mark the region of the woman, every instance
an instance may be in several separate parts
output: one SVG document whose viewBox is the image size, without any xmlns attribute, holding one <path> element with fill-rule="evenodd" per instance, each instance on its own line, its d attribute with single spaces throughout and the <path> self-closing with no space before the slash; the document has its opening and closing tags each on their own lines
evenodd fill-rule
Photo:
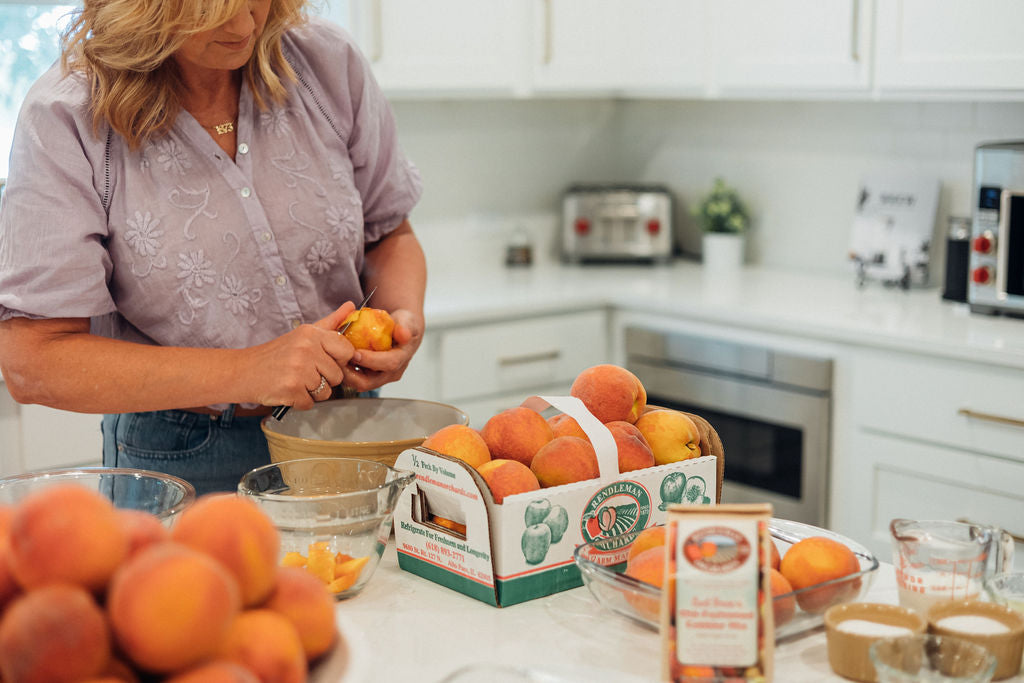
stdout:
<svg viewBox="0 0 1024 683">
<path fill-rule="evenodd" d="M 418 174 L 398 149 L 393 117 L 363 59 L 344 32 L 321 21 L 304 21 L 304 0 L 86 0 L 64 40 L 62 61 L 36 82 L 23 105 L 13 143 L 8 184 L 0 213 L 0 367 L 14 400 L 82 412 L 103 413 L 104 464 L 164 471 L 190 480 L 200 492 L 234 489 L 243 473 L 270 460 L 258 422 L 277 404 L 304 410 L 332 395 L 331 386 L 364 392 L 400 378 L 423 337 L 424 255 L 406 217 L 421 195 Z M 371 306 L 388 310 L 397 323 L 393 351 L 356 351 L 336 330 L 362 293 L 377 287 Z"/>
</svg>

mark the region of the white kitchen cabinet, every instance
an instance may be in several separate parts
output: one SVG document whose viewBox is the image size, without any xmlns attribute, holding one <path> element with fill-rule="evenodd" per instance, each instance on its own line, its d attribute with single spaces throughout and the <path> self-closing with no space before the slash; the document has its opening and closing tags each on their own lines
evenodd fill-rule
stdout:
<svg viewBox="0 0 1024 683">
<path fill-rule="evenodd" d="M 744 0 L 719 0 L 713 3 L 711 48 L 714 54 L 714 88 L 723 92 L 736 91 L 746 92 L 799 90 L 868 92 L 870 86 L 871 66 L 871 20 L 872 0 L 761 0 L 755 3 Z"/>
<path fill-rule="evenodd" d="M 1024 4 L 1011 0 L 877 0 L 876 83 L 881 91 L 1003 91 L 1024 89 L 1024 47 L 1019 28 L 1024 20 Z"/>
<path fill-rule="evenodd" d="M 371 63 L 374 74 L 384 90 L 391 94 L 451 93 L 508 94 L 521 90 L 529 41 L 526 3 L 501 0 L 440 0 L 433 2 L 414 0 L 350 0 L 352 33 Z"/>
<path fill-rule="evenodd" d="M 533 0 L 532 34 L 534 38 L 532 73 L 532 87 L 538 91 L 575 92 L 642 92 L 673 93 L 702 91 L 706 81 L 707 52 L 706 47 L 707 3 L 703 0 L 551 0 Z"/>
<path fill-rule="evenodd" d="M 96 466 L 102 463 L 102 451 L 101 416 L 76 413 L 49 408 L 37 405 L 18 405 L 10 396 L 4 384 L 0 381 L 0 476 L 7 476 L 33 470 L 75 466 Z"/>
<path fill-rule="evenodd" d="M 1024 413 L 1020 399 L 1024 394 L 1024 370 L 893 352 L 862 352 L 853 357 L 848 442 L 834 473 L 832 527 L 863 542 L 884 560 L 891 556 L 888 523 L 897 516 L 914 519 L 960 519 L 1002 527 L 1018 537 L 1024 537 Z"/>
</svg>

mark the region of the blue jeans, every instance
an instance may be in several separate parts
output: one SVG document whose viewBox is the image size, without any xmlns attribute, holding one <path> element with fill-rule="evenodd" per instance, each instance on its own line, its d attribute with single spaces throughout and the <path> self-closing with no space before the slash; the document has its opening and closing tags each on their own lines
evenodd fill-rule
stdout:
<svg viewBox="0 0 1024 683">
<path fill-rule="evenodd" d="M 189 482 L 195 487 L 197 495 L 222 491 L 235 492 L 241 477 L 251 470 L 271 462 L 268 446 L 260 425 L 262 417 L 235 417 L 235 405 L 231 406 L 218 416 L 175 410 L 104 415 L 102 421 L 103 443 L 103 465 L 109 467 L 126 467 L 161 472 L 179 477 Z M 358 397 L 378 397 L 379 389 L 359 393 Z"/>
<path fill-rule="evenodd" d="M 242 476 L 250 470 L 270 463 L 268 445 L 260 427 L 261 417 L 235 417 L 233 405 L 218 416 L 176 410 L 104 415 L 102 422 L 103 440 L 103 465 L 110 467 L 129 467 L 161 472 L 185 479 L 195 487 L 197 495 L 219 491 L 235 491 Z"/>
</svg>

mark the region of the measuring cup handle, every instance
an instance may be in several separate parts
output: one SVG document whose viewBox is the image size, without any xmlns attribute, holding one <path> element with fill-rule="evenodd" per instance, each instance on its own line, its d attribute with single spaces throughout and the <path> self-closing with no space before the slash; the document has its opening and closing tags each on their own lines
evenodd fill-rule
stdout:
<svg viewBox="0 0 1024 683">
<path fill-rule="evenodd" d="M 998 555 L 996 559 L 996 565 L 1000 573 L 1006 573 L 1011 571 L 1014 557 L 1015 543 L 1013 535 L 1004 530 L 1000 535 L 1000 541 L 998 545 Z"/>
</svg>

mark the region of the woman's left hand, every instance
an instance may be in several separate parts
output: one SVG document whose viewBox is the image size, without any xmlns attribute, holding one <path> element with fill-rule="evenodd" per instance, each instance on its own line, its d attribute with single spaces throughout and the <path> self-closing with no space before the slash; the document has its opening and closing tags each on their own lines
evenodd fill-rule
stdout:
<svg viewBox="0 0 1024 683">
<path fill-rule="evenodd" d="M 407 310 L 399 309 L 389 312 L 395 323 L 392 349 L 388 351 L 357 350 L 348 365 L 343 368 L 344 379 L 343 385 L 361 392 L 377 388 L 400 379 L 421 343 L 423 334 L 423 319 Z"/>
</svg>

